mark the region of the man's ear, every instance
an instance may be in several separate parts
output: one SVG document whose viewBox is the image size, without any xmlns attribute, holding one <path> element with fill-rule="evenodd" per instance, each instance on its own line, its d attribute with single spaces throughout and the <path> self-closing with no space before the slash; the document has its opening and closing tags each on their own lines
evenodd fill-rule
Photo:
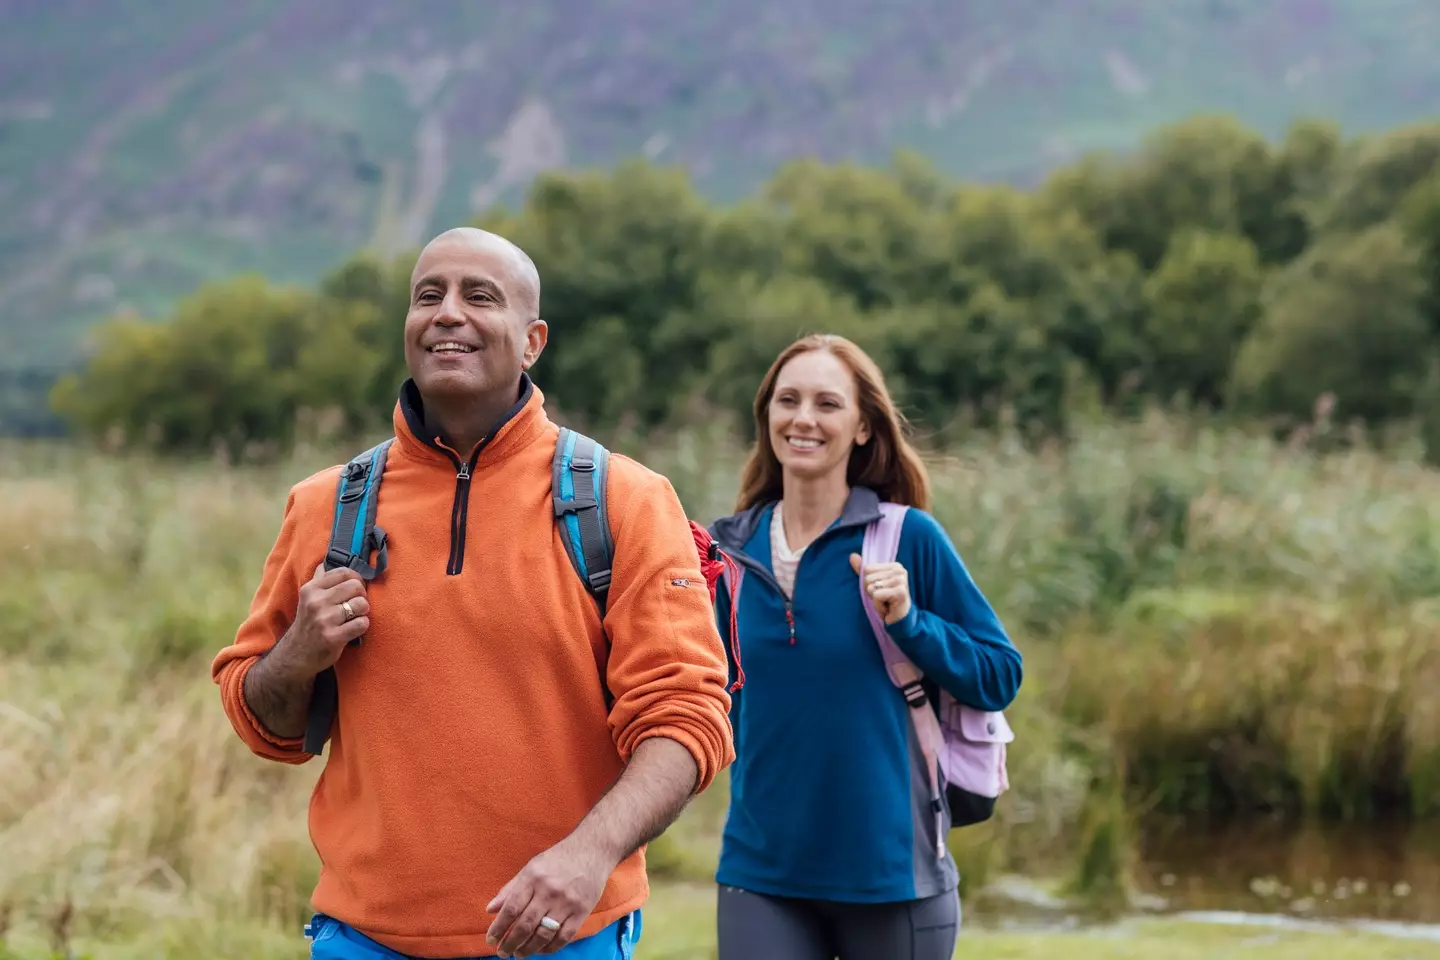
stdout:
<svg viewBox="0 0 1440 960">
<path fill-rule="evenodd" d="M 546 322 L 537 318 L 529 323 L 526 330 L 525 348 L 522 359 L 522 367 L 526 370 L 530 369 L 540 356 L 548 341 L 548 326 Z"/>
</svg>

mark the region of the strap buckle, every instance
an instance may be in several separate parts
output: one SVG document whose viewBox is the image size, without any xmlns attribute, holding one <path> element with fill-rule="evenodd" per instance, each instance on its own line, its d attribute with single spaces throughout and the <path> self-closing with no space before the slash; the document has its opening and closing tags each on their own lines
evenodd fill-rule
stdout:
<svg viewBox="0 0 1440 960">
<path fill-rule="evenodd" d="M 598 592 L 607 591 L 611 581 L 611 571 L 607 569 L 595 572 L 587 575 L 587 579 L 592 589 Z"/>
<path fill-rule="evenodd" d="M 341 550 L 332 546 L 327 551 L 325 559 L 327 569 L 332 569 L 342 567 L 351 567 L 355 559 L 349 552 Z"/>
<path fill-rule="evenodd" d="M 580 510 L 598 507 L 598 502 L 591 498 L 577 498 L 567 501 L 555 496 L 553 500 L 554 513 L 557 517 L 579 512 Z"/>
<path fill-rule="evenodd" d="M 924 706 L 928 701 L 928 697 L 920 681 L 916 680 L 904 686 L 901 691 L 908 705 L 917 709 Z"/>
</svg>

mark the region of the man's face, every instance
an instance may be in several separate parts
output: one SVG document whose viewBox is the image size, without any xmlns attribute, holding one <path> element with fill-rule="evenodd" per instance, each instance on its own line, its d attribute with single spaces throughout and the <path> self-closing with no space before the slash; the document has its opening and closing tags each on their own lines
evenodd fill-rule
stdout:
<svg viewBox="0 0 1440 960">
<path fill-rule="evenodd" d="M 438 238 L 423 251 L 413 272 L 410 302 L 404 330 L 404 349 L 407 366 L 423 397 L 465 400 L 517 386 L 521 372 L 533 365 L 546 343 L 546 324 L 534 318 L 535 294 L 515 253 L 502 243 L 482 237 L 463 236 Z"/>
</svg>

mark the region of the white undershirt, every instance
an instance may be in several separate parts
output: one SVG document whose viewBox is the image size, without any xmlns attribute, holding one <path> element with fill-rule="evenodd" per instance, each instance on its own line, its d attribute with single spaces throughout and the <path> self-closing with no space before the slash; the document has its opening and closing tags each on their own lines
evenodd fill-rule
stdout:
<svg viewBox="0 0 1440 960">
<path fill-rule="evenodd" d="M 771 552 L 773 572 L 785 595 L 789 598 L 793 593 L 795 573 L 801 556 L 805 548 L 795 551 L 790 550 L 785 533 L 782 514 L 782 502 L 777 502 L 773 511 L 771 526 Z"/>
</svg>

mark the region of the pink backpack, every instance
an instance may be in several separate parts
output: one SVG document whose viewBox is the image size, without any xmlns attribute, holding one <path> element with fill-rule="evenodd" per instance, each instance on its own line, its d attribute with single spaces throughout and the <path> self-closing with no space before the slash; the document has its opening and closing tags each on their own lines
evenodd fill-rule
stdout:
<svg viewBox="0 0 1440 960">
<path fill-rule="evenodd" d="M 1002 712 L 981 711 L 957 702 L 948 692 L 939 692 L 939 719 L 920 683 L 922 675 L 889 637 L 882 619 L 860 582 L 861 597 L 891 678 L 906 699 L 927 764 L 937 821 L 938 857 L 945 853 L 940 797 L 949 809 L 952 828 L 983 822 L 992 816 L 997 799 L 1009 786 L 1006 764 L 1007 746 L 1015 737 Z M 895 561 L 907 506 L 891 503 L 881 503 L 881 517 L 865 528 L 861 558 L 865 565 Z"/>
</svg>

